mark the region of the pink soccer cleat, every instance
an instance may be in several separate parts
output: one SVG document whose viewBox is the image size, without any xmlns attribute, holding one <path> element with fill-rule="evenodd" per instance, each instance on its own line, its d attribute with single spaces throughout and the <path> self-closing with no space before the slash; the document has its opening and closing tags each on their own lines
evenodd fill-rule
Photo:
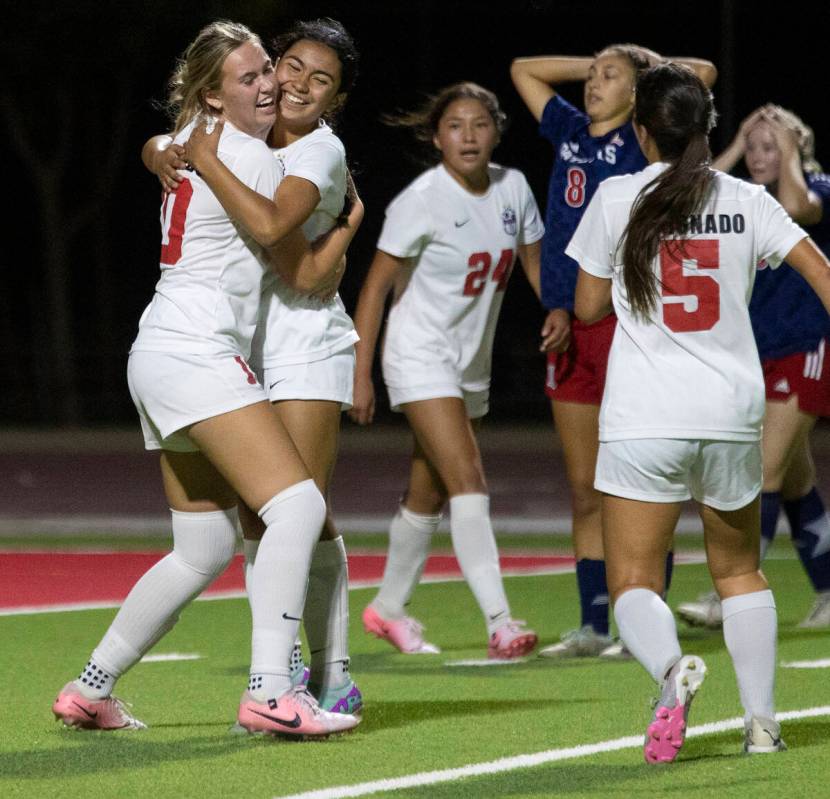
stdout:
<svg viewBox="0 0 830 799">
<path fill-rule="evenodd" d="M 414 618 L 407 616 L 398 620 L 387 620 L 382 618 L 370 604 L 365 608 L 362 616 L 364 628 L 366 632 L 374 635 L 378 638 L 389 642 L 401 652 L 405 654 L 438 654 L 442 650 L 433 644 L 423 640 L 423 625 Z"/>
<path fill-rule="evenodd" d="M 51 708 L 56 720 L 62 720 L 65 726 L 79 729 L 96 730 L 146 729 L 146 724 L 131 715 L 123 701 L 111 696 L 98 700 L 91 700 L 83 696 L 74 681 L 66 684 L 61 690 Z"/>
<path fill-rule="evenodd" d="M 290 738 L 323 738 L 333 734 L 345 732 L 357 726 L 360 719 L 353 715 L 344 713 L 333 713 L 322 710 L 317 702 L 304 685 L 299 685 L 292 688 L 277 699 L 270 699 L 263 703 L 256 702 L 247 691 L 243 694 L 238 711 L 238 725 L 250 733 L 257 733 Z"/>
<path fill-rule="evenodd" d="M 524 628 L 525 622 L 520 620 L 510 620 L 491 634 L 488 646 L 488 659 L 507 660 L 522 657 L 530 653 L 535 647 L 538 641 L 538 637 L 534 631 Z"/>
<path fill-rule="evenodd" d="M 654 764 L 672 762 L 677 756 L 684 742 L 690 705 L 705 676 L 707 669 L 702 659 L 696 656 L 684 656 L 672 667 L 664 682 L 662 692 L 655 709 L 653 720 L 647 730 L 644 752 L 646 762 Z"/>
</svg>

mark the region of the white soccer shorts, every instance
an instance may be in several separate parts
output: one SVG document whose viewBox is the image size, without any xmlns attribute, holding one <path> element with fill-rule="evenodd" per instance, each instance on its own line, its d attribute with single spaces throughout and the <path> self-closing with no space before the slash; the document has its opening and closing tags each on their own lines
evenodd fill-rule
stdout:
<svg viewBox="0 0 830 799">
<path fill-rule="evenodd" d="M 262 381 L 271 402 L 290 400 L 318 400 L 340 402 L 342 411 L 352 407 L 355 363 L 355 348 L 351 346 L 333 355 L 307 363 L 277 366 L 264 369 Z"/>
<path fill-rule="evenodd" d="M 267 401 L 267 396 L 243 356 L 211 356 L 143 351 L 133 351 L 128 360 L 128 386 L 139 414 L 147 450 L 163 449 L 180 452 L 191 452 L 199 449 L 186 433 L 186 428 L 197 422 L 259 402 Z"/>
<path fill-rule="evenodd" d="M 597 490 L 615 496 L 649 502 L 665 503 L 685 501 L 692 498 L 705 505 L 724 511 L 736 510 L 747 505 L 759 494 L 762 484 L 762 463 L 760 442 L 670 439 L 660 438 L 623 440 L 600 443 L 594 485 Z"/>
</svg>

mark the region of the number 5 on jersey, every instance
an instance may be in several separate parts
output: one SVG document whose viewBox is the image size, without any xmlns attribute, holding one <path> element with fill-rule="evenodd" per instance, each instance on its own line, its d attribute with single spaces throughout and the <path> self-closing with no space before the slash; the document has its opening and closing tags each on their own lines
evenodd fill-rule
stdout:
<svg viewBox="0 0 830 799">
<path fill-rule="evenodd" d="M 175 265 L 181 257 L 182 245 L 187 210 L 193 193 L 193 187 L 189 180 L 183 179 L 176 191 L 165 195 L 161 208 L 162 244 L 161 248 L 160 263 L 169 266 Z"/>
<path fill-rule="evenodd" d="M 477 296 L 481 294 L 487 282 L 492 264 L 492 258 L 489 252 L 478 252 L 471 255 L 468 260 L 468 266 L 471 270 L 467 275 L 464 286 L 463 296 Z M 491 280 L 497 283 L 496 291 L 505 291 L 515 261 L 513 249 L 502 249 L 496 268 L 493 270 Z"/>
<path fill-rule="evenodd" d="M 719 240 L 713 239 L 662 242 L 659 252 L 663 305 L 663 321 L 670 330 L 677 332 L 692 332 L 710 330 L 720 319 L 720 286 L 716 279 L 706 274 L 702 274 L 700 270 L 717 270 L 719 266 Z"/>
</svg>

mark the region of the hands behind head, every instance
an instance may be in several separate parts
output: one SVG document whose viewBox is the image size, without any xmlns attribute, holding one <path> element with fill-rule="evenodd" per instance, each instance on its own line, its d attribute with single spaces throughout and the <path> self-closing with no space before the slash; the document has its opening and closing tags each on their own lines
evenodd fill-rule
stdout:
<svg viewBox="0 0 830 799">
<path fill-rule="evenodd" d="M 745 141 L 750 132 L 759 124 L 765 124 L 770 127 L 780 149 L 784 151 L 792 147 L 798 148 L 798 132 L 789 124 L 781 106 L 769 103 L 756 109 L 742 121 L 738 135 Z"/>
<path fill-rule="evenodd" d="M 189 165 L 198 171 L 200 162 L 205 158 L 216 155 L 224 123 L 213 117 L 202 117 L 200 122 L 196 125 L 184 147 L 184 157 Z"/>
</svg>

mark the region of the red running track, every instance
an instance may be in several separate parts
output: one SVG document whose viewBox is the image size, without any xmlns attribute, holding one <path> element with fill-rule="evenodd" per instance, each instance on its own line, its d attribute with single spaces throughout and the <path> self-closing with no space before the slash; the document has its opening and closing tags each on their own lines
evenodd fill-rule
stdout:
<svg viewBox="0 0 830 799">
<path fill-rule="evenodd" d="M 61 606 L 88 603 L 114 603 L 122 601 L 136 581 L 166 552 L 106 552 L 102 553 L 54 552 L 0 552 L 0 612 L 26 608 L 47 609 L 51 606 Z M 511 574 L 532 573 L 541 571 L 564 570 L 573 565 L 573 558 L 559 555 L 507 555 L 500 558 L 503 572 Z M 358 553 L 349 555 L 350 580 L 356 583 L 369 584 L 379 581 L 383 573 L 385 554 Z M 229 567 L 206 591 L 206 596 L 244 590 L 243 559 L 238 554 Z M 435 555 L 428 559 L 425 571 L 426 578 L 460 577 L 457 560 L 451 555 Z"/>
</svg>

